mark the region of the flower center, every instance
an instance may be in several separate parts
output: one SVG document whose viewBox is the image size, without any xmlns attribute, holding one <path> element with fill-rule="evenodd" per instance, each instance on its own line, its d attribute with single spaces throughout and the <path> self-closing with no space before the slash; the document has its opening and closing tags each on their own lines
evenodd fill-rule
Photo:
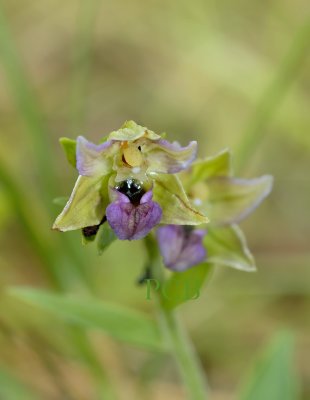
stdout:
<svg viewBox="0 0 310 400">
<path fill-rule="evenodd" d="M 143 162 L 143 157 L 141 153 L 140 148 L 134 145 L 128 145 L 128 146 L 124 148 L 123 153 L 124 158 L 127 164 L 131 166 L 132 167 L 140 167 Z"/>
<path fill-rule="evenodd" d="M 119 185 L 114 188 L 123 194 L 124 194 L 129 198 L 130 202 L 134 205 L 139 205 L 142 197 L 145 193 L 145 191 L 142 186 L 141 182 L 138 181 L 133 179 L 127 179 L 119 184 Z"/>
</svg>

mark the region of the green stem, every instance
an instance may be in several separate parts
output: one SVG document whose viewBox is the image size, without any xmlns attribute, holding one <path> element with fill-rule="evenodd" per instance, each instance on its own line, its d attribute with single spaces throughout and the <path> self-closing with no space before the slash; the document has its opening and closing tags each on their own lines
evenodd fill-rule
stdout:
<svg viewBox="0 0 310 400">
<path fill-rule="evenodd" d="M 191 400 L 207 400 L 207 385 L 203 370 L 192 343 L 180 320 L 174 311 L 165 309 L 161 306 L 159 310 L 163 328 L 167 338 L 180 372 L 182 379 L 187 390 L 188 397 L 187 398 Z"/>
<path fill-rule="evenodd" d="M 294 82 L 303 63 L 308 54 L 310 45 L 310 21 L 309 18 L 303 26 L 298 30 L 287 53 L 279 67 L 274 78 L 264 92 L 248 125 L 242 136 L 235 162 L 237 171 L 241 169 L 253 155 L 258 146 L 266 135 L 267 125 L 271 120 L 292 83 Z"/>
<path fill-rule="evenodd" d="M 187 391 L 187 398 L 190 400 L 207 400 L 208 396 L 206 378 L 201 364 L 198 358 L 193 345 L 181 322 L 180 318 L 176 314 L 174 310 L 165 308 L 159 297 L 157 302 L 159 317 L 163 334 L 167 341 L 168 347 L 176 362 L 182 379 Z M 157 245 L 149 235 L 145 240 L 145 244 L 149 257 L 149 265 L 153 276 L 163 285 L 164 280 L 161 261 L 157 249 Z"/>
</svg>

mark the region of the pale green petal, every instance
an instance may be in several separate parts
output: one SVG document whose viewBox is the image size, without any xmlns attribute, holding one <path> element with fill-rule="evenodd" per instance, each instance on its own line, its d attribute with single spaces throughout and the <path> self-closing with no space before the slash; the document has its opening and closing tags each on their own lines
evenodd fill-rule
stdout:
<svg viewBox="0 0 310 400">
<path fill-rule="evenodd" d="M 182 185 L 179 179 L 176 175 L 156 174 L 152 174 L 152 178 L 154 179 L 153 196 L 153 200 L 157 202 L 161 206 L 163 213 L 161 223 L 165 224 L 186 225 L 197 225 L 209 222 L 207 217 L 192 207 L 186 195 Z"/>
<path fill-rule="evenodd" d="M 108 174 L 112 172 L 113 158 L 119 150 L 120 144 L 109 141 L 103 143 L 99 145 L 95 145 L 80 135 L 77 140 L 76 155 L 76 166 L 78 171 L 80 175 L 85 176 L 103 176 Z"/>
<path fill-rule="evenodd" d="M 219 153 L 214 156 L 206 158 L 202 160 L 198 160 L 193 163 L 191 167 L 191 178 L 190 180 L 191 184 L 206 180 L 213 177 L 224 176 L 230 176 L 232 171 L 231 160 L 231 154 L 229 150 L 225 149 Z"/>
<path fill-rule="evenodd" d="M 208 198 L 199 209 L 208 214 L 212 225 L 218 225 L 236 223 L 240 221 L 250 214 L 263 200 L 270 192 L 272 188 L 273 180 L 271 176 L 266 175 L 259 178 L 251 179 L 223 178 L 215 178 L 207 181 L 208 194 Z"/>
<path fill-rule="evenodd" d="M 171 174 L 176 173 L 188 168 L 195 158 L 197 153 L 197 142 L 193 141 L 189 143 L 189 145 L 185 147 L 181 147 L 177 142 L 171 143 L 165 140 L 161 140 L 153 142 L 150 141 L 143 146 L 142 149 L 143 154 L 145 155 L 148 166 L 148 172 L 167 173 Z"/>
<path fill-rule="evenodd" d="M 102 177 L 89 177 L 79 176 L 69 200 L 62 212 L 58 217 L 57 217 L 52 229 L 57 229 L 61 231 L 66 231 L 80 229 L 85 227 L 99 224 L 103 217 L 105 209 L 104 208 L 103 201 L 101 193 Z"/>
<path fill-rule="evenodd" d="M 231 226 L 213 229 L 209 227 L 208 233 L 204 239 L 204 244 L 207 250 L 207 261 L 215 265 L 231 267 L 240 270 L 251 272 L 256 270 L 255 261 L 250 251 L 247 246 L 246 240 L 244 235 L 240 228 L 236 225 L 231 225 Z"/>
<path fill-rule="evenodd" d="M 143 137 L 147 138 L 151 140 L 157 140 L 161 138 L 160 136 L 149 130 L 145 127 L 143 127 L 137 124 L 133 121 L 126 121 L 125 123 L 119 130 L 111 132 L 108 137 L 108 140 L 127 141 L 133 141 Z"/>
</svg>

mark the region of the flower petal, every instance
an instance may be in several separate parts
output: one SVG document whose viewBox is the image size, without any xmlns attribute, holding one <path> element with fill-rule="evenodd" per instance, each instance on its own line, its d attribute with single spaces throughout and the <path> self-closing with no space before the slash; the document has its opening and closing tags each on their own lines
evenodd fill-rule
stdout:
<svg viewBox="0 0 310 400">
<path fill-rule="evenodd" d="M 236 269 L 248 272 L 252 272 L 256 270 L 255 261 L 249 249 L 248 250 L 246 239 L 241 229 L 236 225 L 232 225 L 226 227 L 208 228 L 208 234 L 203 241 L 208 251 L 208 262 L 209 262 L 215 265 L 227 266 Z"/>
<path fill-rule="evenodd" d="M 66 231 L 80 229 L 89 226 L 98 225 L 103 218 L 105 209 L 104 204 L 104 200 L 100 193 L 102 182 L 102 177 L 87 177 L 79 176 L 69 200 L 61 213 L 58 217 L 57 217 L 52 229 L 57 229 L 61 231 Z"/>
<path fill-rule="evenodd" d="M 175 271 L 184 271 L 189 268 L 200 263 L 206 259 L 206 251 L 202 243 L 203 238 L 206 234 L 206 231 L 194 229 L 188 233 L 185 226 L 169 225 L 160 227 L 157 231 L 157 237 L 161 253 L 166 267 Z"/>
<path fill-rule="evenodd" d="M 150 143 L 144 146 L 144 150 L 146 154 L 148 166 L 148 172 L 167 173 L 176 173 L 184 169 L 188 168 L 195 158 L 197 154 L 197 142 L 195 141 L 190 142 L 188 146 L 182 147 L 177 143 L 171 143 L 162 139 L 152 143 Z"/>
<path fill-rule="evenodd" d="M 270 192 L 272 188 L 273 180 L 271 176 L 266 175 L 255 179 L 221 178 L 215 178 L 207 181 L 207 186 L 209 195 L 208 199 L 202 207 L 201 209 L 209 215 L 212 225 L 220 225 L 236 223 L 242 220 L 250 214 L 265 198 Z"/>
<path fill-rule="evenodd" d="M 191 166 L 190 179 L 190 185 L 217 176 L 230 176 L 232 172 L 231 158 L 232 158 L 230 151 L 227 149 L 225 149 L 220 152 L 214 156 L 205 158 L 205 159 L 195 161 Z"/>
<path fill-rule="evenodd" d="M 160 136 L 149 130 L 145 127 L 141 126 L 137 124 L 133 121 L 126 121 L 120 129 L 116 131 L 111 132 L 108 137 L 109 140 L 124 141 L 133 141 L 143 137 L 147 138 L 151 140 L 159 140 Z"/>
<path fill-rule="evenodd" d="M 106 212 L 107 220 L 119 239 L 124 240 L 137 240 L 146 236 L 154 226 L 160 222 L 162 214 L 162 211 L 159 205 L 151 200 L 153 192 L 149 191 L 141 199 L 140 204 L 136 206 L 130 203 L 128 198 L 120 192 L 117 199 L 107 207 Z"/>
<path fill-rule="evenodd" d="M 77 139 L 77 149 L 76 160 L 77 158 L 76 166 L 80 175 L 85 176 L 96 176 L 100 175 L 103 176 L 109 173 L 112 169 L 113 161 L 112 157 L 116 150 L 118 149 L 119 145 L 110 141 L 105 142 L 101 144 L 97 145 L 89 141 L 80 135 Z"/>
<path fill-rule="evenodd" d="M 153 189 L 154 195 L 154 200 L 159 203 L 163 211 L 162 219 L 161 222 L 165 224 L 186 225 L 197 225 L 209 222 L 208 218 L 202 213 L 194 208 L 189 201 L 180 181 L 176 175 L 162 174 L 153 174 L 152 177 L 154 181 L 154 185 Z"/>
</svg>

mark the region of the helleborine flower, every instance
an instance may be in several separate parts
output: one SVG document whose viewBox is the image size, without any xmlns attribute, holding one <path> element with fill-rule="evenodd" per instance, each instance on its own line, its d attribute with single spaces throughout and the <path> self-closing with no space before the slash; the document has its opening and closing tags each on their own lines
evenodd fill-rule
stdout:
<svg viewBox="0 0 310 400">
<path fill-rule="evenodd" d="M 107 141 L 99 145 L 96 145 L 88 141 L 83 137 L 78 137 L 77 142 L 77 168 L 80 175 L 92 177 L 98 175 L 104 176 L 115 170 L 116 174 L 115 181 L 120 182 L 130 178 L 145 182 L 148 178 L 149 174 L 156 173 L 177 173 L 184 169 L 188 168 L 195 158 L 197 151 L 197 142 L 191 141 L 187 147 L 182 147 L 177 143 L 172 144 L 162 138 L 158 135 L 144 127 L 138 125 L 131 120 L 123 125 L 121 129 L 113 132 L 108 136 Z"/>
<path fill-rule="evenodd" d="M 209 216 L 210 220 L 210 226 L 212 227 L 238 223 L 251 214 L 270 193 L 273 185 L 273 179 L 271 175 L 266 175 L 252 179 L 237 178 L 232 176 L 231 154 L 228 150 L 224 150 L 216 155 L 202 160 L 195 161 L 187 171 L 181 173 L 181 179 L 190 199 L 197 209 Z"/>
<path fill-rule="evenodd" d="M 106 215 L 108 222 L 120 240 L 135 240 L 143 238 L 153 227 L 159 223 L 162 215 L 162 211 L 158 203 L 153 202 L 152 199 L 153 194 L 151 190 L 143 194 L 143 192 L 138 196 L 134 195 L 135 198 L 127 196 L 121 192 L 122 188 L 118 191 L 117 189 L 112 189 L 116 200 L 108 206 L 106 210 Z"/>
<path fill-rule="evenodd" d="M 206 257 L 206 251 L 203 245 L 202 241 L 207 231 L 200 229 L 195 229 L 190 226 L 167 225 L 159 227 L 156 233 L 160 251 L 163 258 L 164 263 L 166 267 L 172 270 L 181 272 L 204 261 Z"/>
<path fill-rule="evenodd" d="M 132 121 L 128 121 L 120 129 L 109 134 L 106 141 L 98 145 L 91 143 L 83 137 L 78 137 L 76 142 L 65 138 L 60 141 L 65 149 L 69 161 L 76 166 L 79 176 L 70 198 L 61 214 L 56 219 L 53 228 L 62 231 L 81 229 L 88 227 L 98 227 L 106 217 L 109 224 L 120 239 L 138 239 L 143 237 L 156 225 L 160 222 L 166 223 L 196 225 L 208 221 L 207 217 L 195 209 L 187 197 L 180 181 L 175 174 L 189 167 L 196 156 L 197 150 L 197 143 L 193 141 L 187 147 L 182 147 L 177 143 L 170 143 L 146 128 L 138 125 Z"/>
<path fill-rule="evenodd" d="M 226 150 L 215 156 L 194 162 L 188 170 L 181 173 L 181 179 L 191 201 L 200 212 L 207 213 L 210 218 L 210 222 L 208 226 L 208 233 L 200 229 L 192 229 L 188 235 L 188 227 L 165 226 L 158 229 L 157 237 L 160 250 L 166 267 L 179 272 L 205 261 L 219 265 L 227 265 L 234 268 L 249 271 L 255 270 L 255 261 L 247 246 L 245 237 L 240 229 L 236 224 L 250 214 L 264 199 L 271 192 L 273 179 L 268 175 L 253 179 L 242 179 L 232 177 L 231 166 L 231 154 Z M 203 257 L 203 247 L 208 254 L 207 259 Z"/>
</svg>

